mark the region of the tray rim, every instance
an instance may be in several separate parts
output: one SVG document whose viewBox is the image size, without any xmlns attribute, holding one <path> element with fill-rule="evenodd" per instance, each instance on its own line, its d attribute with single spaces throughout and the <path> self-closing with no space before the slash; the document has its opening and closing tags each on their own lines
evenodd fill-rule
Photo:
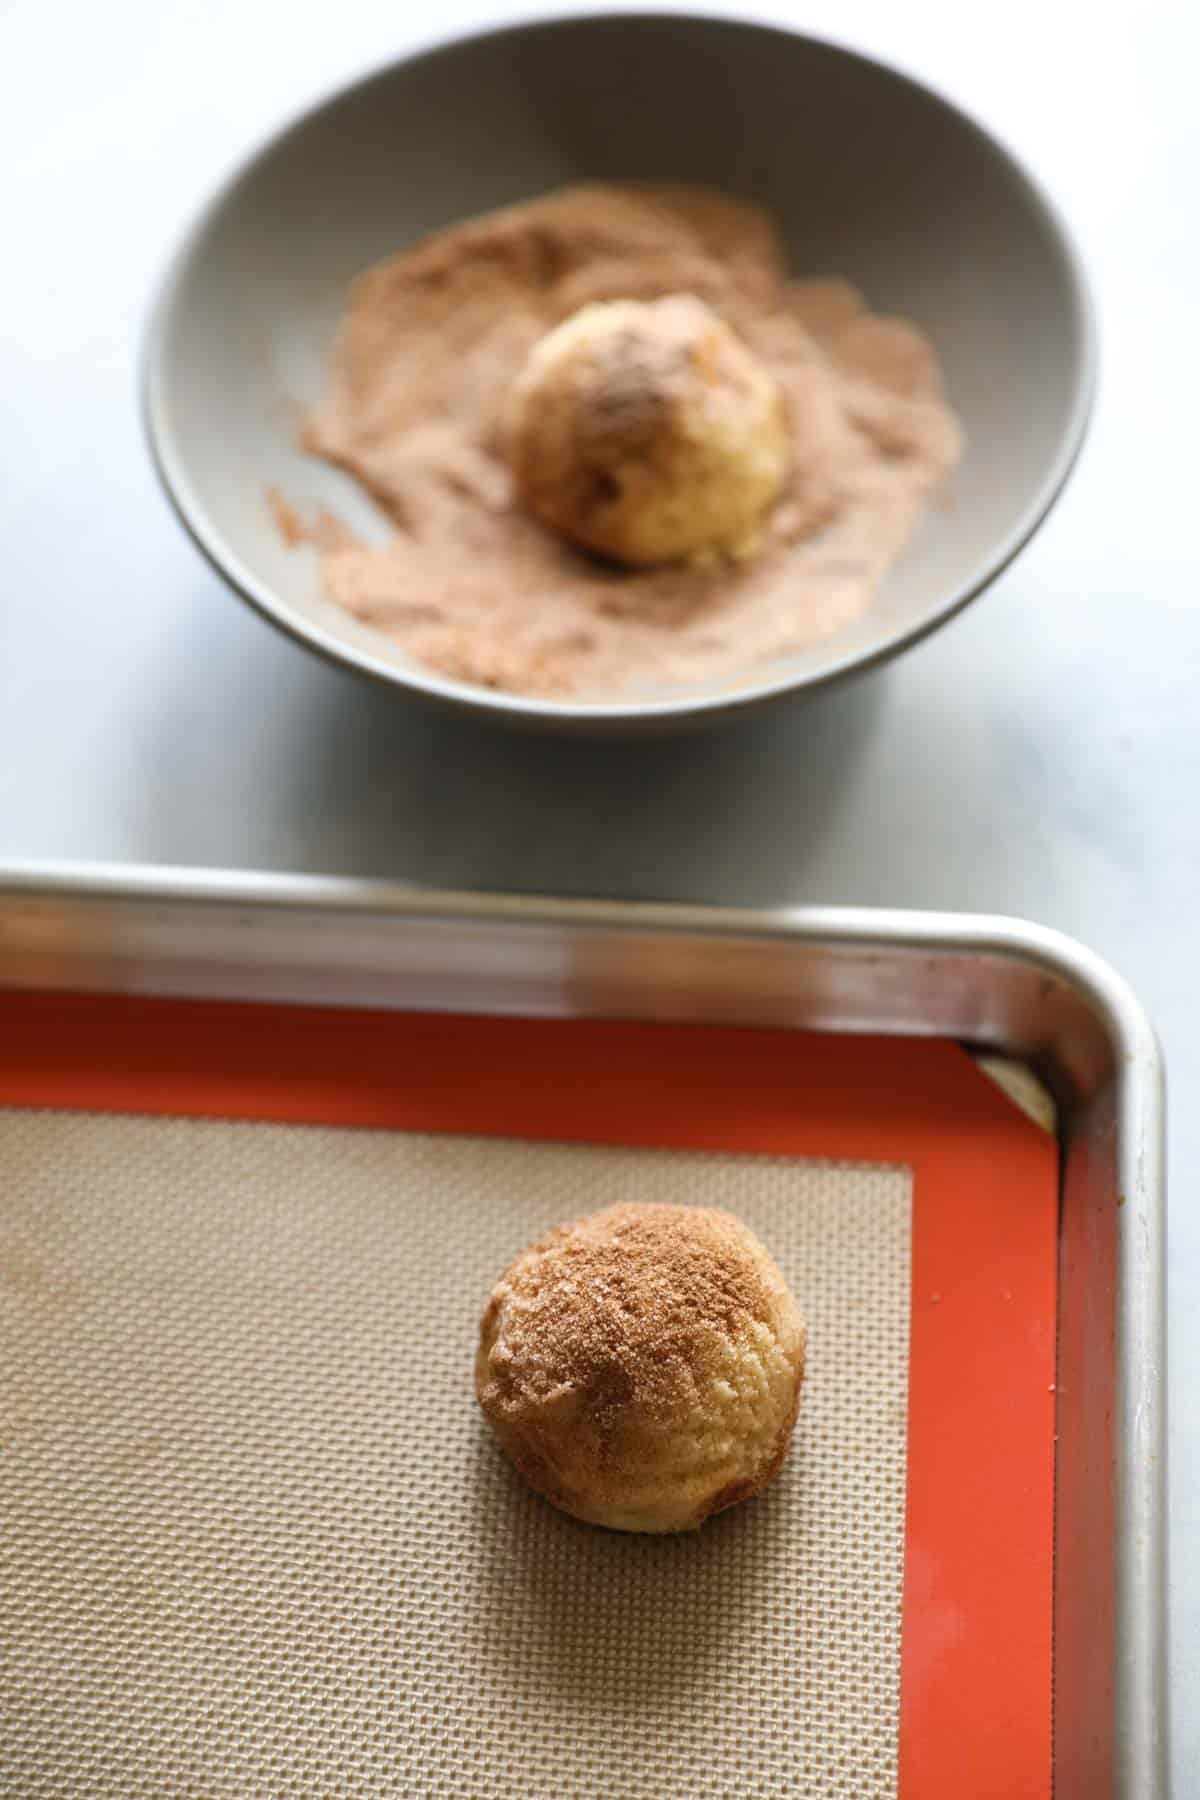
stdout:
<svg viewBox="0 0 1200 1800">
<path fill-rule="evenodd" d="M 517 1011 L 522 969 L 500 996 L 483 991 L 488 958 L 543 954 L 548 962 L 537 1012 L 603 1014 L 605 993 L 626 1016 L 705 1018 L 705 1010 L 656 1010 L 652 945 L 761 957 L 800 957 L 848 978 L 792 1002 L 801 1012 L 791 1026 L 850 1033 L 878 1030 L 970 1036 L 947 1021 L 976 1021 L 986 1047 L 1029 1059 L 1030 994 L 989 1009 L 1007 979 L 1034 979 L 1039 997 L 1053 992 L 1054 1016 L 1039 1023 L 1047 1066 L 1065 1075 L 1069 1034 L 1092 1033 L 1089 1053 L 1071 1064 L 1069 1081 L 1080 1112 L 1103 1089 L 1111 1089 L 1114 1121 L 1113 1224 L 1116 1246 L 1116 1469 L 1113 1772 L 1115 1800 L 1167 1800 L 1165 1306 L 1165 1083 L 1161 1051 L 1146 1011 L 1128 984 L 1102 958 L 1064 933 L 1003 916 L 838 907 L 755 909 L 430 891 L 370 880 L 126 866 L 23 862 L 0 864 L 0 985 L 330 1003 L 463 1011 Z M 458 930 L 460 955 L 485 948 L 477 989 L 419 986 L 405 999 L 405 969 L 375 964 L 390 990 L 373 995 L 358 984 L 378 949 L 402 944 L 406 933 L 418 952 Z M 607 976 L 631 946 L 649 958 L 633 987 L 572 985 L 554 962 L 591 943 Z M 312 959 L 271 961 L 262 929 L 271 924 L 327 956 L 318 993 L 303 979 Z M 757 1008 L 714 1017 L 716 1023 L 788 1024 L 761 996 Z M 931 1005 L 940 979 L 951 997 L 938 1020 L 921 1011 L 920 981 Z M 900 984 L 877 1015 L 863 996 L 894 976 Z M 345 926 L 352 920 L 374 933 L 361 961 Z M 176 940 L 198 932 L 188 962 Z"/>
</svg>

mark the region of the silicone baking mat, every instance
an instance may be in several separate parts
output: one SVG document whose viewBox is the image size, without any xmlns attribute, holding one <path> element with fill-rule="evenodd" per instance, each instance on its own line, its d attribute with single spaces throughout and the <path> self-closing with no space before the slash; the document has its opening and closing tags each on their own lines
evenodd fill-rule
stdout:
<svg viewBox="0 0 1200 1800">
<path fill-rule="evenodd" d="M 0 1317 L 6 1342 L 1 1426 L 3 1791 L 14 1796 L 380 1796 L 812 1796 L 814 1800 L 1049 1795 L 1055 1170 L 1054 1145 L 952 1046 L 675 1027 L 462 1019 L 15 995 L 0 1001 Z M 494 1449 L 469 1396 L 476 1319 L 493 1278 L 516 1249 L 548 1224 L 629 1195 L 730 1206 L 761 1232 L 793 1283 L 811 1324 L 811 1362 L 793 1454 L 772 1492 L 679 1539 L 628 1538 L 575 1524 L 530 1495 Z"/>
</svg>

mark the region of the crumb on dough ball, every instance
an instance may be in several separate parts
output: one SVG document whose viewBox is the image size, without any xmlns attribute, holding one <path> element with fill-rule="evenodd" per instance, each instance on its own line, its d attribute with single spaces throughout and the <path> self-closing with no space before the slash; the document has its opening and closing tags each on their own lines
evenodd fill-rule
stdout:
<svg viewBox="0 0 1200 1800">
<path fill-rule="evenodd" d="M 804 1371 L 806 1332 L 795 1302 L 769 1252 L 738 1218 L 717 1209 L 625 1203 L 556 1229 L 519 1255 L 498 1281 L 482 1318 L 475 1374 L 477 1398 L 501 1445 L 534 1488 L 560 1508 L 587 1522 L 635 1532 L 668 1532 L 696 1528 L 711 1514 L 759 1492 L 779 1470 L 792 1433 Z"/>
<path fill-rule="evenodd" d="M 783 402 L 776 382 L 727 325 L 704 302 L 684 293 L 649 302 L 619 300 L 584 306 L 535 345 L 510 392 L 506 448 L 517 494 L 534 516 L 581 546 L 632 566 L 649 566 L 718 553 L 738 557 L 752 553 L 760 526 L 780 492 L 787 472 L 788 446 Z"/>
</svg>

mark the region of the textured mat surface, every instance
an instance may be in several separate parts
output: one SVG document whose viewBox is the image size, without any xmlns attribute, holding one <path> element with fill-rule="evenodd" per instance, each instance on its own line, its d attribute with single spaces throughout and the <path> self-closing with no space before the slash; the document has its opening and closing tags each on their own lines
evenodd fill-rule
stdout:
<svg viewBox="0 0 1200 1800">
<path fill-rule="evenodd" d="M 910 1178 L 900 1168 L 273 1125 L 0 1111 L 5 1224 L 0 1265 L 1 1636 L 0 1792 L 21 1800 L 407 1796 L 644 1800 L 664 1795 L 873 1799 L 896 1794 L 910 1263 Z M 684 1539 L 634 1539 L 579 1526 L 531 1496 L 492 1447 L 469 1392 L 477 1317 L 493 1278 L 518 1247 L 548 1224 L 629 1196 L 729 1206 L 760 1232 L 793 1284 L 810 1323 L 810 1369 L 793 1452 L 774 1491 Z"/>
</svg>

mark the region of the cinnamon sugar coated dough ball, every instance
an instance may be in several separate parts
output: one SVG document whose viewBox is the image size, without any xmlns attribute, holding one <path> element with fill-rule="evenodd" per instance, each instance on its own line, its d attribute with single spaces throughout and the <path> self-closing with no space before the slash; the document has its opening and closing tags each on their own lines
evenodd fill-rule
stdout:
<svg viewBox="0 0 1200 1800">
<path fill-rule="evenodd" d="M 555 1229 L 518 1256 L 498 1281 L 482 1318 L 475 1374 L 477 1397 L 501 1445 L 532 1485 L 555 1505 L 585 1521 L 631 1532 L 669 1532 L 696 1528 L 711 1514 L 759 1492 L 777 1474 L 792 1434 L 804 1372 L 806 1328 L 781 1273 L 761 1242 L 736 1217 L 717 1209 L 624 1203 Z"/>
<path fill-rule="evenodd" d="M 583 547 L 632 566 L 648 566 L 719 553 L 741 558 L 753 552 L 759 527 L 781 491 L 787 471 L 788 439 L 783 402 L 774 379 L 723 321 L 704 303 L 688 294 L 644 302 L 614 300 L 585 306 L 536 343 L 514 385 L 508 408 L 507 452 L 516 492 L 532 515 Z"/>
</svg>

